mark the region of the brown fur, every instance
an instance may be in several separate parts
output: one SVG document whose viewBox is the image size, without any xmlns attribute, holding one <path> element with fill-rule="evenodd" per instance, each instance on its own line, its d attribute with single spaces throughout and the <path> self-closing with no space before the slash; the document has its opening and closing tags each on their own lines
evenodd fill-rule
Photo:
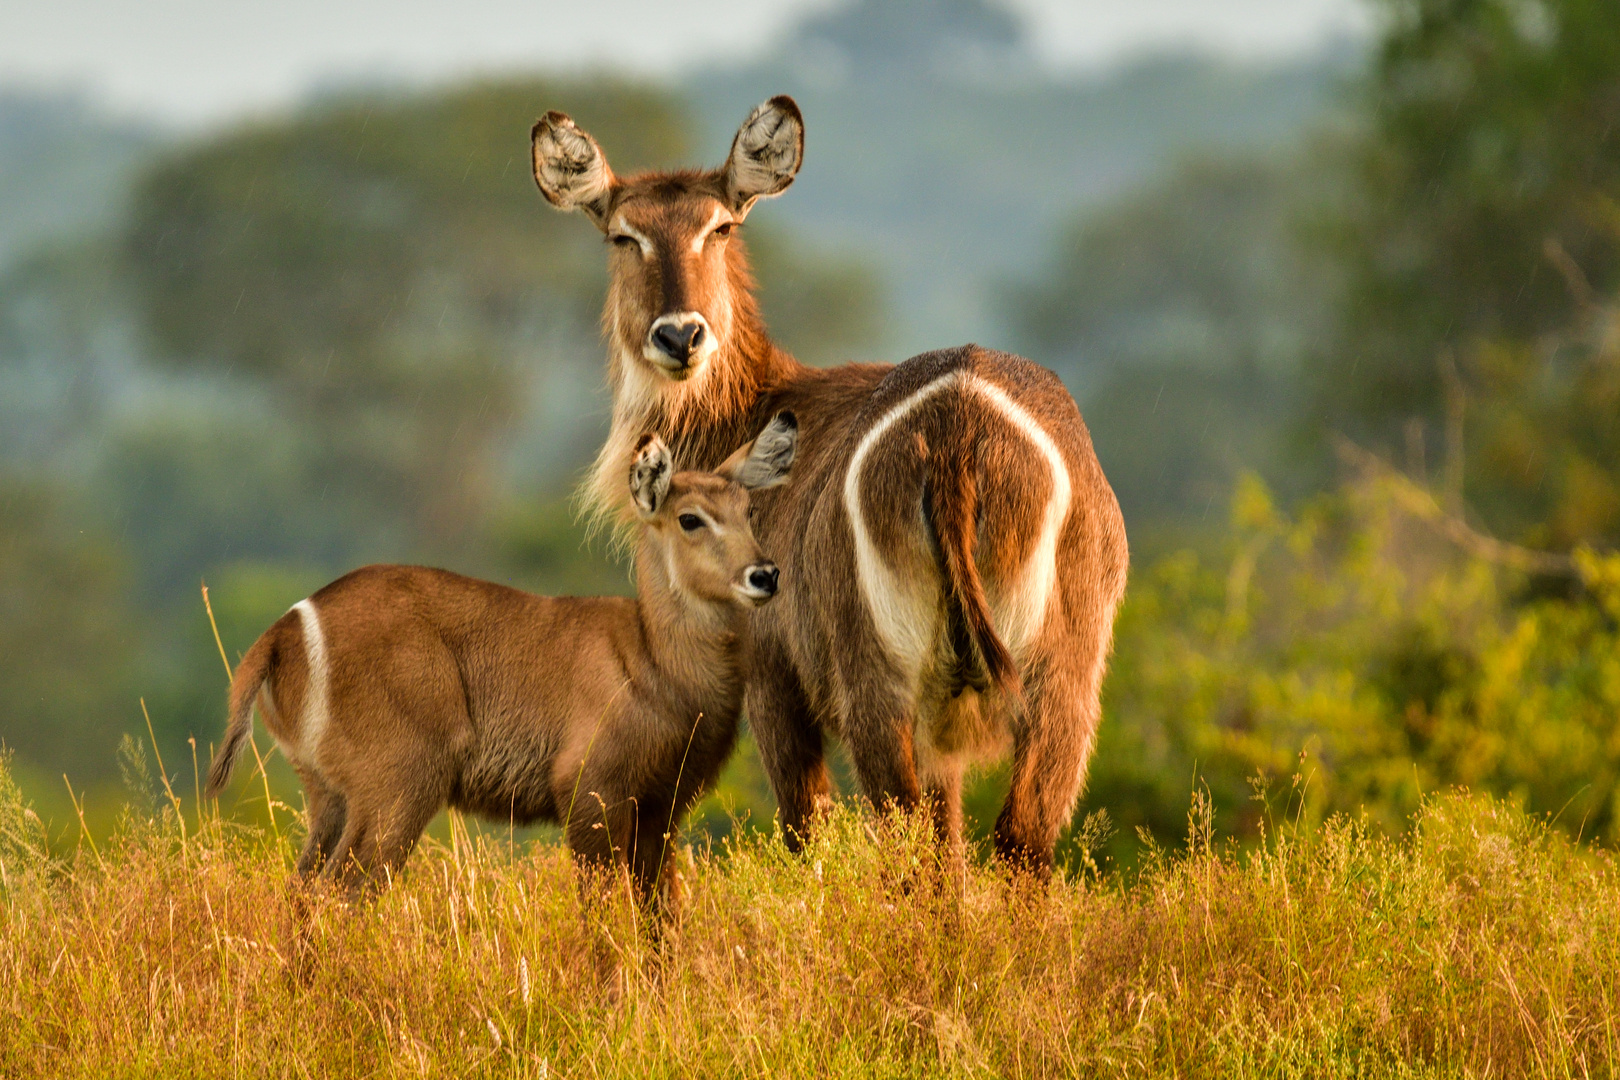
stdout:
<svg viewBox="0 0 1620 1080">
<path fill-rule="evenodd" d="M 947 848 L 960 848 L 960 783 L 967 764 L 1011 750 L 1011 787 L 995 829 L 996 850 L 1013 862 L 1043 872 L 1081 789 L 1098 722 L 1101 681 L 1129 562 L 1122 519 L 1073 399 L 1053 374 L 1019 357 L 969 346 L 921 355 L 901 364 L 807 369 L 771 342 L 761 320 L 739 235 L 702 237 L 709 221 L 741 221 L 756 198 L 786 188 L 798 166 L 803 120 L 790 99 L 776 97 L 749 116 L 727 164 L 718 170 L 613 177 L 603 160 L 591 216 L 611 239 L 632 232 L 652 243 L 614 241 L 604 319 L 614 400 L 614 423 L 585 495 L 603 517 L 623 520 L 623 493 L 612 483 L 637 432 L 657 431 L 684 467 L 705 468 L 783 408 L 798 415 L 805 447 L 790 484 L 757 499 L 756 530 L 782 561 L 784 598 L 753 617 L 746 710 L 775 792 L 789 843 L 796 845 L 829 792 L 822 733 L 845 738 L 865 792 L 875 803 L 932 804 Z M 654 320 L 676 310 L 700 312 L 716 333 L 713 354 L 679 372 L 647 361 L 644 346 Z M 537 166 L 555 132 L 589 139 L 555 112 L 535 127 Z M 873 582 L 863 583 L 857 524 L 869 537 Z M 753 131 L 772 126 L 788 133 L 755 155 Z M 541 167 L 535 177 L 549 200 L 567 206 L 549 186 L 555 173 Z M 852 469 L 862 440 L 885 422 L 888 426 Z M 1044 536 L 1054 537 L 1051 559 L 1038 558 Z M 925 394 L 897 419 L 889 416 L 918 393 Z M 853 471 L 857 516 L 847 508 Z"/>
<path fill-rule="evenodd" d="M 627 865 L 644 896 L 656 891 L 667 866 L 672 829 L 719 771 L 733 746 L 742 696 L 743 637 L 750 608 L 774 592 L 774 576 L 749 527 L 750 487 L 779 483 L 793 457 L 791 417 L 772 425 L 777 441 L 752 456 L 741 452 L 715 473 L 675 472 L 663 444 L 645 439 L 629 472 L 643 525 L 637 560 L 638 598 L 545 598 L 433 568 L 377 565 L 352 572 L 320 590 L 271 626 L 246 653 L 230 688 L 230 729 L 208 775 L 210 797 L 222 790 L 250 731 L 253 704 L 305 783 L 310 829 L 297 869 L 355 884 L 399 868 L 432 818 L 445 805 L 512 824 L 560 822 L 575 856 L 588 863 Z M 305 603 L 317 613 L 321 649 L 308 642 Z M 760 571 L 772 577 L 769 590 L 750 583 Z"/>
</svg>

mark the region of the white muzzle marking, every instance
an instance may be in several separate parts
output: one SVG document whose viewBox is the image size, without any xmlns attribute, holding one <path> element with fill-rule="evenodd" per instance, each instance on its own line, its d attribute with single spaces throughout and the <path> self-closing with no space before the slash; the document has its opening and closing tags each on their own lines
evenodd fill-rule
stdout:
<svg viewBox="0 0 1620 1080">
<path fill-rule="evenodd" d="M 699 371 L 718 352 L 718 342 L 712 328 L 701 313 L 694 311 L 686 311 L 662 315 L 652 323 L 643 342 L 642 356 L 671 379 L 684 380 Z M 696 321 L 702 328 L 702 339 L 688 360 L 683 364 L 663 352 L 654 342 L 654 334 L 662 327 L 668 325 L 677 326 Z"/>
</svg>

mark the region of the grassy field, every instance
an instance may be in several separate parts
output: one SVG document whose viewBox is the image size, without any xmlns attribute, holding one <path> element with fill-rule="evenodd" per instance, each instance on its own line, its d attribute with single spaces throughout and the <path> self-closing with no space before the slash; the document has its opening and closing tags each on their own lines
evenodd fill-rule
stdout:
<svg viewBox="0 0 1620 1080">
<path fill-rule="evenodd" d="M 1196 808 L 1184 848 L 1153 853 L 1131 873 L 1076 871 L 1043 892 L 1011 885 L 979 860 L 958 889 L 937 866 L 920 824 L 840 810 L 804 856 L 789 856 L 772 837 L 740 834 L 722 847 L 682 853 L 685 898 L 681 923 L 653 944 L 618 888 L 581 889 L 564 851 L 459 829 L 419 850 L 400 881 L 373 903 L 351 905 L 313 894 L 300 923 L 287 877 L 298 829 L 232 825 L 177 802 L 148 816 L 132 812 L 115 838 L 54 858 L 11 781 L 0 771 L 0 1068 L 4 1077 L 261 1076 L 719 1077 L 724 1076 L 1614 1076 L 1620 1055 L 1620 885 L 1611 853 L 1584 848 L 1497 802 L 1461 794 L 1431 797 L 1406 837 L 1385 839 L 1345 821 L 1306 831 L 1275 823 L 1261 848 L 1239 852 L 1208 833 Z"/>
</svg>

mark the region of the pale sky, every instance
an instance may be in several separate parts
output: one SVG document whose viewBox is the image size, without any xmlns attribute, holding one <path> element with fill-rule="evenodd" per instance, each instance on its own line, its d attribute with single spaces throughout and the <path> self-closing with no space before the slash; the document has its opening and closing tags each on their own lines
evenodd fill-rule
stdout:
<svg viewBox="0 0 1620 1080">
<path fill-rule="evenodd" d="M 280 109 L 319 85 L 355 81 L 441 81 L 485 72 L 603 68 L 663 77 L 764 50 L 802 14 L 835 5 L 831 0 L 252 0 L 0 0 L 0 87 L 85 88 L 114 108 L 183 124 L 210 123 L 239 114 Z M 1029 20 L 1037 46 L 1055 67 L 1094 68 L 1146 51 L 1191 47 L 1239 58 L 1275 58 L 1304 52 L 1335 36 L 1363 32 L 1368 24 L 1365 0 L 1009 0 Z"/>
</svg>

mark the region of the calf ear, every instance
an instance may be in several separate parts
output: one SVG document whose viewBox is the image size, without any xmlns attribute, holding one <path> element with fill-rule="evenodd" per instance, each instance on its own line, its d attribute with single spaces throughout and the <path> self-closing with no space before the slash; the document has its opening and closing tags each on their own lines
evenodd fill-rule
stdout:
<svg viewBox="0 0 1620 1080">
<path fill-rule="evenodd" d="M 648 434 L 642 436 L 635 449 L 630 476 L 630 486 L 633 500 L 641 516 L 647 518 L 655 516 L 662 507 L 669 490 L 673 469 L 671 455 L 666 445 L 656 435 Z"/>
<path fill-rule="evenodd" d="M 794 413 L 785 411 L 776 415 L 752 443 L 739 450 L 715 471 L 750 491 L 773 487 L 785 482 L 795 457 L 798 438 L 798 426 Z"/>
<path fill-rule="evenodd" d="M 804 138 L 802 113 L 791 97 L 783 95 L 772 98 L 754 109 L 737 133 L 724 172 L 725 187 L 734 213 L 744 216 L 758 198 L 777 195 L 791 184 L 802 163 Z"/>
<path fill-rule="evenodd" d="M 590 135 L 577 127 L 566 114 L 550 111 L 534 125 L 531 134 L 534 177 L 541 192 L 550 203 L 562 210 L 582 209 L 599 227 L 604 228 L 614 179 L 613 174 L 600 147 Z"/>
</svg>

